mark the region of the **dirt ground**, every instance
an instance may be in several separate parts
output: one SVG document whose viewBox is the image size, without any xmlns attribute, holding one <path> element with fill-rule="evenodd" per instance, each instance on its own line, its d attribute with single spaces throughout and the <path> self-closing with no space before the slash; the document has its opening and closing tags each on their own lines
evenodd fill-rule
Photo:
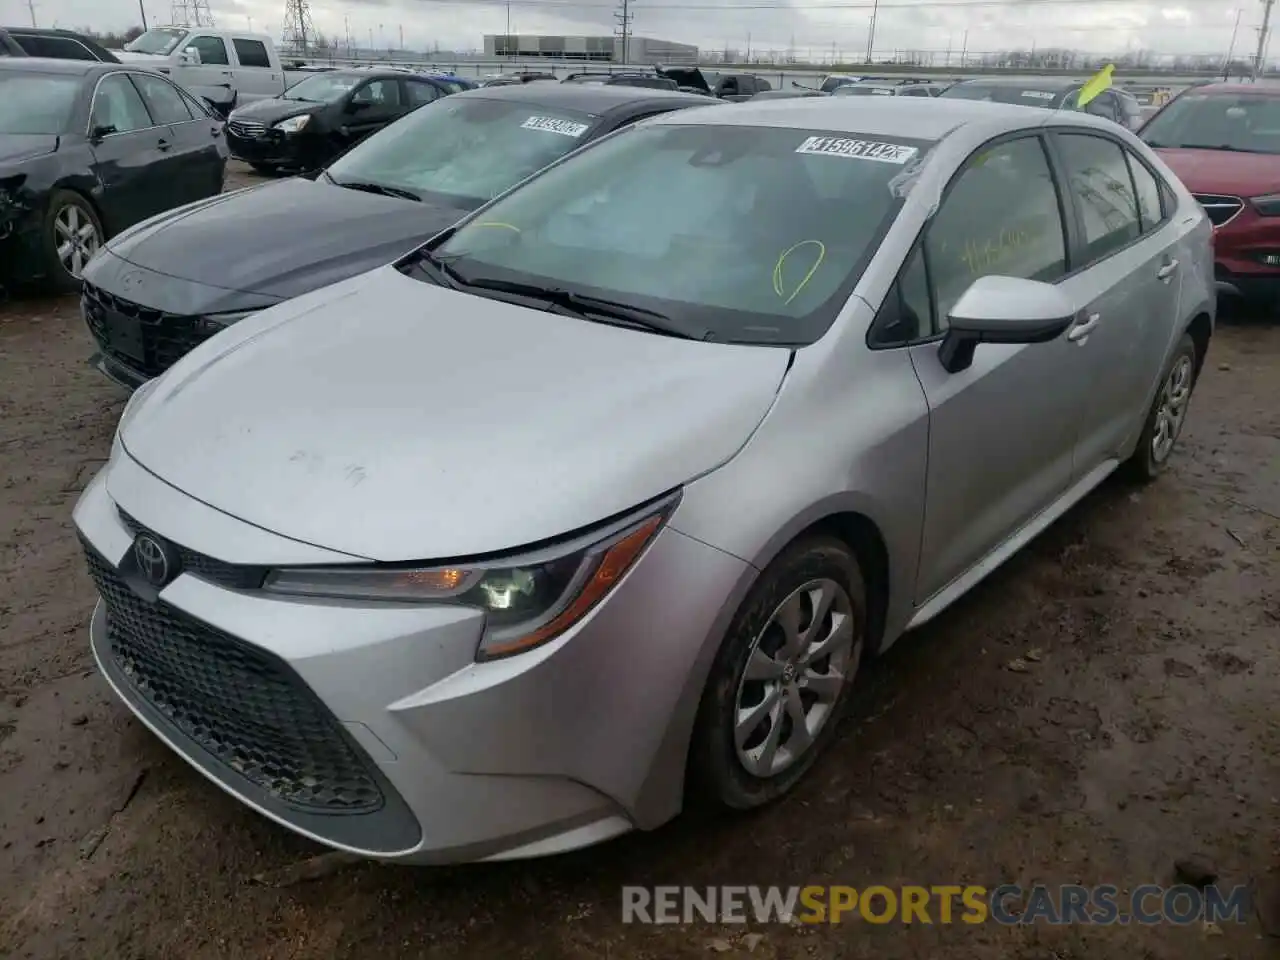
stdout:
<svg viewBox="0 0 1280 960">
<path fill-rule="evenodd" d="M 839 741 L 791 798 L 751 817 L 682 818 L 658 832 L 545 861 L 446 869 L 408 869 L 361 863 L 315 879 L 279 885 L 289 867 L 321 851 L 239 806 L 166 751 L 113 698 L 92 665 L 85 629 L 94 598 L 68 519 L 77 493 L 105 457 L 124 395 L 83 363 L 91 348 L 73 301 L 27 298 L 0 307 L 0 956 L 43 958 L 539 958 L 927 958 L 1080 960 L 1265 957 L 1276 954 L 1280 827 L 1280 324 L 1230 313 L 1221 322 L 1179 451 L 1168 474 L 1147 490 L 1109 482 L 936 623 L 905 639 L 865 675 L 861 698 Z M 1174 860 L 1194 853 L 1210 860 L 1224 885 L 1254 884 L 1260 909 L 1243 924 L 1143 927 L 872 926 L 860 920 L 832 927 L 738 927 L 622 924 L 619 888 L 625 884 L 888 884 L 1172 883 Z"/>
</svg>

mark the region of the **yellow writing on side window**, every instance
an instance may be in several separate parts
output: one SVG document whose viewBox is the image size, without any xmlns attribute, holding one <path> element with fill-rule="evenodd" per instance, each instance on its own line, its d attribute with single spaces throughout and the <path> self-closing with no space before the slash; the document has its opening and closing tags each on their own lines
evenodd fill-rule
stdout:
<svg viewBox="0 0 1280 960">
<path fill-rule="evenodd" d="M 997 235 L 982 240 L 967 238 L 959 255 L 961 261 L 965 263 L 971 276 L 979 276 L 995 272 L 1015 253 L 1038 241 L 1043 235 L 1042 225 L 1043 217 L 1036 217 L 1002 228 Z"/>
</svg>

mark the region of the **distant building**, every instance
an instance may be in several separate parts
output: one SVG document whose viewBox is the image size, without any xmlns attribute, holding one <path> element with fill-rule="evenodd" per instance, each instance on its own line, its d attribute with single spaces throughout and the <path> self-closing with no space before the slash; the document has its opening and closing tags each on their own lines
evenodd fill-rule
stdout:
<svg viewBox="0 0 1280 960">
<path fill-rule="evenodd" d="M 522 59 L 547 58 L 620 63 L 624 62 L 621 37 L 607 36 L 485 35 L 484 40 L 485 57 Z M 633 36 L 628 39 L 627 61 L 633 64 L 661 63 L 665 64 L 696 63 L 698 59 L 698 47 L 676 42 Z"/>
</svg>

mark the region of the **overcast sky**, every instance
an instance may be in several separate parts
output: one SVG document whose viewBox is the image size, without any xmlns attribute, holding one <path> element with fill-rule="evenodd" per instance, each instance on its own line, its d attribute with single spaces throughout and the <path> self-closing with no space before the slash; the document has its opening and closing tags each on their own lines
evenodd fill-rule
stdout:
<svg viewBox="0 0 1280 960">
<path fill-rule="evenodd" d="M 882 0 L 876 24 L 876 56 L 889 56 L 896 49 L 952 50 L 957 58 L 963 45 L 970 52 L 1062 45 L 1103 54 L 1146 48 L 1164 53 L 1227 53 L 1238 8 L 1244 10 L 1235 47 L 1237 55 L 1253 54 L 1263 9 L 1259 0 L 1188 0 L 1172 5 L 1111 0 L 1025 0 L 1016 4 L 990 0 Z M 612 34 L 616 6 L 609 0 L 456 0 L 310 0 L 315 27 L 341 41 L 349 28 L 353 43 L 380 46 L 397 45 L 402 31 L 407 48 L 479 49 L 485 33 L 506 33 L 509 21 L 512 33 Z M 783 51 L 793 42 L 797 55 L 830 58 L 833 50 L 852 56 L 865 51 L 872 0 L 634 0 L 632 34 L 693 43 L 707 49 L 733 48 Z M 40 25 L 121 29 L 140 23 L 138 0 L 36 0 L 35 15 Z M 285 0 L 209 0 L 218 25 L 247 27 L 279 37 Z M 170 22 L 171 0 L 143 0 L 150 26 Z M 26 0 L 0 0 L 6 24 L 30 22 Z"/>
</svg>

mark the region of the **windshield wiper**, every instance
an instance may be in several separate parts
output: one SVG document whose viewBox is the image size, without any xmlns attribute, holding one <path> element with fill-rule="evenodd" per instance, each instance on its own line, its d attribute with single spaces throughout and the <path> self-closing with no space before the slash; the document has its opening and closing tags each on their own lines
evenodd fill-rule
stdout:
<svg viewBox="0 0 1280 960">
<path fill-rule="evenodd" d="M 422 197 L 406 189 L 379 184 L 371 181 L 353 180 L 340 180 L 326 174 L 327 178 L 334 184 L 345 188 L 396 198 L 420 202 Z"/>
<path fill-rule="evenodd" d="M 1235 146 L 1228 144 L 1204 144 L 1188 143 L 1179 145 L 1181 149 L 1191 149 L 1214 150 L 1234 152 L 1261 152 L 1248 150 L 1244 148 Z"/>
<path fill-rule="evenodd" d="M 516 295 L 542 301 L 550 305 L 571 311 L 585 319 L 602 318 L 607 322 L 656 332 L 685 339 L 704 340 L 713 339 L 711 331 L 682 324 L 659 312 L 636 306 L 556 287 L 548 287 L 530 283 L 488 278 L 474 278 L 461 281 L 469 287 Z"/>
</svg>

